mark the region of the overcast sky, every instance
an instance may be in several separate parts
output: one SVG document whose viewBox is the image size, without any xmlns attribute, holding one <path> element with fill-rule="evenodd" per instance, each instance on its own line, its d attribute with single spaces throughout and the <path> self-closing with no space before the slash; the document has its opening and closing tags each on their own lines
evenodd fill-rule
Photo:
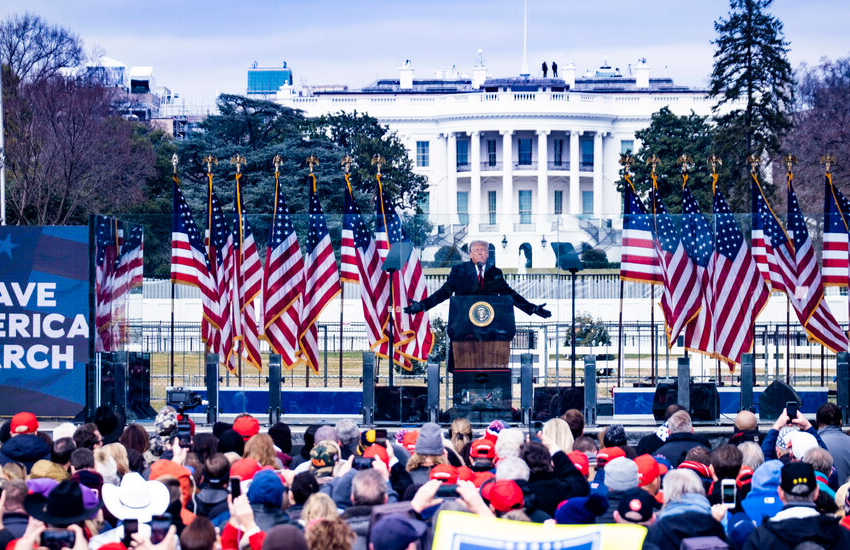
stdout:
<svg viewBox="0 0 850 550">
<path fill-rule="evenodd" d="M 95 48 L 129 66 L 152 65 L 158 85 L 170 87 L 188 101 L 211 102 L 219 92 L 245 93 L 247 68 L 256 60 L 260 66 L 276 66 L 287 60 L 297 82 L 362 86 L 379 77 L 396 77 L 398 66 L 409 57 L 419 78 L 432 75 L 437 68 L 470 72 L 478 49 L 482 49 L 491 76 L 504 77 L 519 74 L 522 62 L 523 0 L 408 0 L 358 1 L 332 0 L 288 1 L 252 0 L 241 2 L 217 0 L 128 0 L 13 0 L 0 3 L 0 16 L 30 10 L 79 34 L 89 50 Z M 728 11 L 728 0 L 528 0 L 528 61 L 532 74 L 539 74 L 541 61 L 574 62 L 580 74 L 601 64 L 604 57 L 624 71 L 642 57 L 647 57 L 653 76 L 667 75 L 683 85 L 705 86 L 712 66 L 714 21 Z M 775 0 L 772 12 L 784 21 L 792 65 L 850 55 L 850 3 L 846 0 Z"/>
</svg>

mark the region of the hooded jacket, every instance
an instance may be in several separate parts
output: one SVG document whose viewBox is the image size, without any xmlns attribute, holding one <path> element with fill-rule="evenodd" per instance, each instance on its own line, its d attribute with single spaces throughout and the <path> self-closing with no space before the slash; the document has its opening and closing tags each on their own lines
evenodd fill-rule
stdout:
<svg viewBox="0 0 850 550">
<path fill-rule="evenodd" d="M 769 548 L 771 550 L 790 550 L 807 541 L 815 543 L 826 549 L 843 549 L 850 548 L 850 530 L 846 529 L 841 526 L 837 517 L 830 515 L 817 514 L 806 517 L 794 517 L 779 520 L 771 519 L 765 520 L 750 536 L 744 545 L 743 550 L 761 550 Z M 795 508 L 786 506 L 783 511 Z"/>
<path fill-rule="evenodd" d="M 525 512 L 534 523 L 541 523 L 553 517 L 538 507 L 537 498 L 532 488 L 526 480 L 521 479 L 519 480 L 514 480 L 523 492 L 523 507 Z"/>
<path fill-rule="evenodd" d="M 684 494 L 679 500 L 668 502 L 655 524 L 650 527 L 645 541 L 654 544 L 660 548 L 679 548 L 683 539 L 704 536 L 715 536 L 725 542 L 729 542 L 723 526 L 713 518 L 708 500 L 704 496 L 696 494 Z"/>
<path fill-rule="evenodd" d="M 0 447 L 0 465 L 4 465 L 12 462 L 21 462 L 26 468 L 27 473 L 29 473 L 34 463 L 42 459 L 50 460 L 50 450 L 46 442 L 36 435 L 30 434 L 20 434 L 13 437 Z"/>
<path fill-rule="evenodd" d="M 585 496 L 589 494 L 590 488 L 586 479 L 562 450 L 552 455 L 553 471 L 530 474 L 529 484 L 537 498 L 537 507 L 553 517 L 558 504 L 565 499 L 578 496 Z"/>
<path fill-rule="evenodd" d="M 705 438 L 696 434 L 679 432 L 670 434 L 665 444 L 658 448 L 654 454 L 663 456 L 675 469 L 683 462 L 688 451 L 695 447 L 702 446 L 710 450 L 711 446 Z"/>
</svg>

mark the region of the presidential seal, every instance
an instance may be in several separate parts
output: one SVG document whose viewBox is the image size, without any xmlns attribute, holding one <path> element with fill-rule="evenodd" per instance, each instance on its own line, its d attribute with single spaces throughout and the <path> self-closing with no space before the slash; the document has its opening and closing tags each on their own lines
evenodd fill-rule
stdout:
<svg viewBox="0 0 850 550">
<path fill-rule="evenodd" d="M 484 301 L 479 301 L 472 305 L 469 310 L 469 318 L 473 325 L 480 327 L 488 326 L 493 320 L 495 316 L 493 307 L 488 303 Z"/>
</svg>

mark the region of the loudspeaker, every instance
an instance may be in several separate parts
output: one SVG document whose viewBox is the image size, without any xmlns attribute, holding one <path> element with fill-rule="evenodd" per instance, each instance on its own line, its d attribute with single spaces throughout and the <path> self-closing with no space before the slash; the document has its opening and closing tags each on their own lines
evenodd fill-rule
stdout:
<svg viewBox="0 0 850 550">
<path fill-rule="evenodd" d="M 696 383 L 691 386 L 690 396 L 690 400 L 692 411 L 692 417 L 694 420 L 715 421 L 719 418 L 719 394 L 715 384 L 709 383 Z"/>
<path fill-rule="evenodd" d="M 151 419 L 155 418 L 157 411 L 150 405 L 151 367 L 150 353 L 136 352 L 129 352 L 128 357 L 128 412 L 132 413 L 137 419 Z"/>
<path fill-rule="evenodd" d="M 375 422 L 424 423 L 428 421 L 428 388 L 423 386 L 375 386 Z"/>
<path fill-rule="evenodd" d="M 665 383 L 661 383 L 657 385 L 652 404 L 652 412 L 655 420 L 660 421 L 664 420 L 666 408 L 670 405 L 678 403 L 678 387 L 676 383 L 671 384 Z"/>
<path fill-rule="evenodd" d="M 759 418 L 762 420 L 775 420 L 782 412 L 787 402 L 794 401 L 798 403 L 798 408 L 802 408 L 803 403 L 799 395 L 793 388 L 784 382 L 777 379 L 772 382 L 761 394 L 759 401 Z"/>
<path fill-rule="evenodd" d="M 534 388 L 534 404 L 532 414 L 532 421 L 543 421 L 562 416 L 568 409 L 576 409 L 580 411 L 584 409 L 584 387 L 567 387 L 561 388 L 544 386 Z"/>
</svg>

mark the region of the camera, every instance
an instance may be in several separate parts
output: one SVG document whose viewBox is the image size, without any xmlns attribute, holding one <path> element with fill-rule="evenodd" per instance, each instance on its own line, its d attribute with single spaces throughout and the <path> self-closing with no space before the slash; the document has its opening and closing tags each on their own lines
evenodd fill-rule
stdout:
<svg viewBox="0 0 850 550">
<path fill-rule="evenodd" d="M 182 387 L 176 387 L 167 391 L 166 400 L 166 404 L 174 408 L 181 414 L 185 411 L 196 407 L 202 404 L 202 397 L 189 390 L 185 389 Z"/>
</svg>

